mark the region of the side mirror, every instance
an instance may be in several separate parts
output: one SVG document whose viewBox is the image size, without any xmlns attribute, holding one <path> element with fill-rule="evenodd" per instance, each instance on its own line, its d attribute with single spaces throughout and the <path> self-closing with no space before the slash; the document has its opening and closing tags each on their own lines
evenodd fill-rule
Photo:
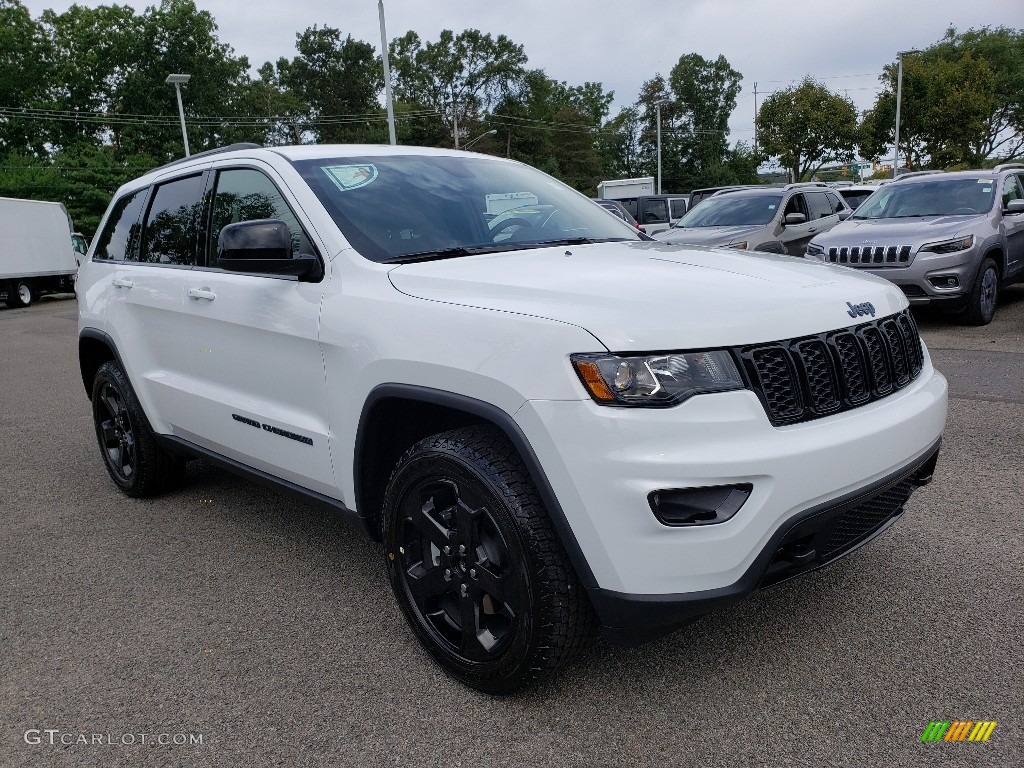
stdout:
<svg viewBox="0 0 1024 768">
<path fill-rule="evenodd" d="M 848 208 L 842 210 L 838 212 L 838 216 L 840 221 L 844 221 L 848 219 L 852 215 L 853 211 Z"/>
<path fill-rule="evenodd" d="M 271 275 L 316 279 L 315 275 L 320 271 L 319 261 L 315 256 L 305 255 L 293 257 L 292 252 L 291 233 L 287 224 L 281 220 L 263 219 L 229 224 L 222 229 L 219 236 L 218 265 L 225 270 Z"/>
<path fill-rule="evenodd" d="M 1020 199 L 1010 200 L 1006 206 L 1004 212 L 1007 214 L 1016 214 L 1024 212 L 1024 200 Z"/>
<path fill-rule="evenodd" d="M 806 222 L 806 216 L 801 213 L 790 213 L 785 216 L 784 223 L 787 225 L 792 225 L 801 224 Z"/>
</svg>

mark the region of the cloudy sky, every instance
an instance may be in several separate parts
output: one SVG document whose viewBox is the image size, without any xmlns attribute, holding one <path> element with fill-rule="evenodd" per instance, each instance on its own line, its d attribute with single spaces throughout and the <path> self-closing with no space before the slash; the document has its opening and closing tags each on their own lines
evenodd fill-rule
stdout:
<svg viewBox="0 0 1024 768">
<path fill-rule="evenodd" d="M 616 94 L 613 111 L 634 101 L 643 82 L 660 72 L 666 76 L 681 55 L 694 52 L 712 60 L 722 53 L 743 76 L 743 87 L 731 124 L 732 140 L 752 140 L 755 81 L 759 104 L 765 94 L 810 74 L 834 90 L 846 93 L 862 110 L 871 106 L 878 89 L 878 73 L 901 50 L 927 46 L 939 40 L 949 25 L 962 29 L 985 26 L 1024 27 L 1024 0 L 764 0 L 651 0 L 641 3 L 613 0 L 384 0 L 389 40 L 413 29 L 425 40 L 435 40 L 441 30 L 476 28 L 493 35 L 505 34 L 524 47 L 531 67 L 544 69 L 550 77 L 576 84 L 595 80 Z M 196 0 L 198 7 L 211 13 L 219 26 L 219 37 L 256 67 L 268 60 L 295 55 L 295 34 L 313 25 L 331 26 L 380 48 L 377 0 L 284 0 L 278 3 L 247 0 Z M 64 11 L 72 3 L 61 0 L 23 0 L 35 18 L 46 8 Z M 142 10 L 154 0 L 117 0 Z M 103 3 L 87 0 L 78 4 L 92 6 Z"/>
</svg>

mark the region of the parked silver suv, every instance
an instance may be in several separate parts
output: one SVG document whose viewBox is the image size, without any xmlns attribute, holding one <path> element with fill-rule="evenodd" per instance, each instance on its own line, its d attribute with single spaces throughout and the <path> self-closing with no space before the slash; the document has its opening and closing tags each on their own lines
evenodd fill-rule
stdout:
<svg viewBox="0 0 1024 768">
<path fill-rule="evenodd" d="M 704 199 L 671 228 L 654 234 L 655 239 L 674 244 L 717 246 L 736 249 L 803 256 L 808 243 L 815 234 L 829 230 L 853 212 L 835 191 L 822 183 L 797 183 L 779 187 L 770 186 L 725 188 Z"/>
<path fill-rule="evenodd" d="M 807 250 L 807 257 L 860 269 L 891 280 L 904 291 L 912 305 L 936 305 L 964 311 L 967 322 L 978 326 L 990 323 L 995 313 L 1000 287 L 1024 278 L 1024 163 L 1004 164 L 991 169 L 902 178 L 879 189 L 845 222 L 811 240 Z"/>
</svg>

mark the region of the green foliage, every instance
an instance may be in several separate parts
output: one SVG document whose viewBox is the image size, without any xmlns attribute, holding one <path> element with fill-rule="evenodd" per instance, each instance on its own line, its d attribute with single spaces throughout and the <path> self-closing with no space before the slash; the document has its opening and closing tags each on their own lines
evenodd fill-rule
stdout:
<svg viewBox="0 0 1024 768">
<path fill-rule="evenodd" d="M 495 37 L 470 28 L 456 35 L 450 30 L 443 30 L 437 42 L 424 44 L 413 30 L 391 42 L 389 52 L 396 99 L 427 107 L 437 113 L 456 143 L 470 136 L 466 127 L 480 122 L 481 113 L 515 90 L 524 77 L 527 58 L 522 47 L 503 35 Z"/>
<path fill-rule="evenodd" d="M 757 125 L 760 148 L 766 156 L 777 157 L 782 166 L 789 170 L 795 182 L 811 176 L 817 169 L 829 162 L 845 162 L 853 159 L 853 150 L 858 137 L 857 111 L 852 101 L 833 92 L 808 76 L 801 83 L 775 92 L 765 99 L 758 112 Z"/>
<path fill-rule="evenodd" d="M 46 103 L 46 84 L 51 80 L 51 71 L 49 46 L 40 24 L 34 21 L 26 8 L 17 0 L 0 0 L 0 108 L 15 108 L 38 107 Z M 40 153 L 44 150 L 44 138 L 37 133 L 34 121 L 18 116 L 15 111 L 5 111 L 0 114 L 0 152 L 24 150 Z"/>
<path fill-rule="evenodd" d="M 900 156 L 913 168 L 941 168 L 953 166 L 978 167 L 988 158 L 996 154 L 1008 159 L 1024 155 L 1024 33 L 1006 28 L 973 30 L 961 34 L 950 28 L 942 40 L 919 53 L 904 57 L 900 117 Z M 864 156 L 874 159 L 886 154 L 895 138 L 895 108 L 898 74 L 897 63 L 886 66 L 880 79 L 884 86 L 872 109 L 866 113 L 860 131 L 859 145 Z"/>
<path fill-rule="evenodd" d="M 375 127 L 362 116 L 378 110 L 377 96 L 383 87 L 382 66 L 371 45 L 348 36 L 342 40 L 340 31 L 334 28 L 313 26 L 298 36 L 296 45 L 299 55 L 290 62 L 279 60 L 277 74 L 280 85 L 297 103 L 305 106 L 307 125 L 320 143 L 362 142 L 380 139 L 380 124 Z"/>
</svg>

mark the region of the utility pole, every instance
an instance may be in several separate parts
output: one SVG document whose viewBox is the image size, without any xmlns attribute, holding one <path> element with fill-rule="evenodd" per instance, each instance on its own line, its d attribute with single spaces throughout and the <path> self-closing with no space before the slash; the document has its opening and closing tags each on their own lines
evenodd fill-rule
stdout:
<svg viewBox="0 0 1024 768">
<path fill-rule="evenodd" d="M 756 81 L 754 84 L 754 154 L 756 158 L 758 155 L 758 125 L 757 121 L 758 115 L 758 104 L 757 100 L 758 92 L 758 84 Z"/>
<path fill-rule="evenodd" d="M 386 37 L 383 0 L 378 0 L 379 10 L 379 19 L 382 47 L 382 58 L 386 97 L 386 103 L 388 122 L 390 145 L 397 145 L 394 113 L 389 64 L 388 45 Z"/>
</svg>

